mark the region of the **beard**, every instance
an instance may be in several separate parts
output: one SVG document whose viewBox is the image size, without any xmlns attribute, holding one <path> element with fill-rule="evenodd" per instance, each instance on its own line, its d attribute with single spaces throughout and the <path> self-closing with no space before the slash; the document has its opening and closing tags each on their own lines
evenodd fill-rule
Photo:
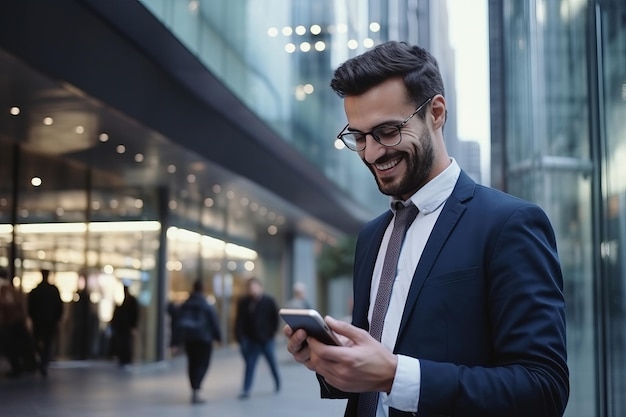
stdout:
<svg viewBox="0 0 626 417">
<path fill-rule="evenodd" d="M 375 179 L 381 193 L 402 199 L 402 196 L 409 196 L 413 194 L 423 186 L 428 180 L 433 165 L 434 157 L 434 150 L 432 140 L 428 130 L 420 136 L 419 141 L 413 145 L 411 152 L 400 151 L 406 164 L 406 171 L 401 179 L 385 180 L 381 180 L 376 174 L 375 168 L 371 164 L 366 164 L 372 173 Z"/>
</svg>

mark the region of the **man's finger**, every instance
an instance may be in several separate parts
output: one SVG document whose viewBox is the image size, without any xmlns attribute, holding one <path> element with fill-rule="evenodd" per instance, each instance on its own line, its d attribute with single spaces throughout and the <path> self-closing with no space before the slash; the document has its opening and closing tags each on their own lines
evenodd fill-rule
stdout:
<svg viewBox="0 0 626 417">
<path fill-rule="evenodd" d="M 334 332 L 347 338 L 351 340 L 356 343 L 363 342 L 369 338 L 370 336 L 368 332 L 362 329 L 352 325 L 344 321 L 334 319 L 330 316 L 326 316 L 325 320 L 328 325 Z"/>
</svg>

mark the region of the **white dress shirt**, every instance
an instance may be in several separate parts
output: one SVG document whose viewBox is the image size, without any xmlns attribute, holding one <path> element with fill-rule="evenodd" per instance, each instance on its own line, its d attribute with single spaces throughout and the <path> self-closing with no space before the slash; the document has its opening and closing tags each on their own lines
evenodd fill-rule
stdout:
<svg viewBox="0 0 626 417">
<path fill-rule="evenodd" d="M 412 279 L 425 245 L 447 199 L 451 194 L 460 174 L 461 169 L 452 157 L 451 163 L 445 170 L 415 193 L 410 199 L 419 210 L 418 215 L 407 231 L 398 262 L 397 273 L 393 286 L 389 305 L 384 322 L 381 342 L 389 351 L 393 351 Z M 397 368 L 390 394 L 380 392 L 376 417 L 388 417 L 390 407 L 409 412 L 417 412 L 419 400 L 421 377 L 421 367 L 418 359 L 398 354 Z M 391 221 L 384 234 L 375 265 L 370 291 L 370 300 L 375 300 L 379 285 L 385 255 L 393 227 L 393 221 Z M 370 324 L 375 303 L 371 302 L 369 307 L 368 318 Z M 394 212 L 393 204 L 396 200 L 390 202 Z"/>
</svg>

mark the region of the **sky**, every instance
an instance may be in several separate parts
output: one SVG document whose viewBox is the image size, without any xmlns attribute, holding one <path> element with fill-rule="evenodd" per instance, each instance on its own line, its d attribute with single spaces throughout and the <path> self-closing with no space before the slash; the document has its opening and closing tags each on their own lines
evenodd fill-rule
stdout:
<svg viewBox="0 0 626 417">
<path fill-rule="evenodd" d="M 450 41 L 455 52 L 456 64 L 457 112 L 458 135 L 461 140 L 477 140 L 481 145 L 481 154 L 483 183 L 489 184 L 490 127 L 489 96 L 488 28 L 487 0 L 447 0 L 450 25 Z"/>
</svg>

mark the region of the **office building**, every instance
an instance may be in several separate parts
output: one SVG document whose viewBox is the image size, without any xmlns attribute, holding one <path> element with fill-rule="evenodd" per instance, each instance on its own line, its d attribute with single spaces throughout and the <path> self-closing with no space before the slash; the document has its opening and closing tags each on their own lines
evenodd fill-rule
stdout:
<svg viewBox="0 0 626 417">
<path fill-rule="evenodd" d="M 491 68 L 492 184 L 511 193 L 538 203 L 546 210 L 555 227 L 563 270 L 568 324 L 567 333 L 571 391 L 566 417 L 620 417 L 626 415 L 626 277 L 624 268 L 626 240 L 626 175 L 624 164 L 626 141 L 626 2 L 610 0 L 566 0 L 554 1 L 532 0 L 490 0 L 489 4 Z"/>
</svg>

